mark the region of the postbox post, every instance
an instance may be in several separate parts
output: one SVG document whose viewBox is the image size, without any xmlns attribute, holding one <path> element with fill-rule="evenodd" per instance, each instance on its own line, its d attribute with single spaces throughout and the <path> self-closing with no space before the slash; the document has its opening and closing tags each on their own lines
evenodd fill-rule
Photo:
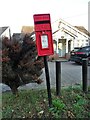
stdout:
<svg viewBox="0 0 90 120">
<path fill-rule="evenodd" d="M 50 81 L 49 72 L 47 60 L 47 56 L 44 56 L 44 61 L 45 69 L 46 79 L 47 89 L 48 95 L 49 107 L 53 106 L 52 105 L 51 90 L 50 87 Z"/>
<path fill-rule="evenodd" d="M 53 44 L 52 35 L 51 23 L 50 18 L 50 14 L 38 14 L 34 15 L 34 23 L 35 29 L 36 41 L 38 56 L 43 56 L 44 58 L 45 71 L 46 75 L 46 79 L 47 89 L 48 95 L 49 107 L 51 107 L 52 103 L 51 93 L 50 84 L 49 71 L 48 69 L 47 56 L 50 55 L 54 54 Z"/>
</svg>

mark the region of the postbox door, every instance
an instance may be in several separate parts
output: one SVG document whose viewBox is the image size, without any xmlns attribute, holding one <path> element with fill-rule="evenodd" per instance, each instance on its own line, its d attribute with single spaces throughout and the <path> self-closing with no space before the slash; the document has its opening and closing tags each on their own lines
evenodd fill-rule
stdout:
<svg viewBox="0 0 90 120">
<path fill-rule="evenodd" d="M 42 32 L 36 32 L 36 41 L 38 50 L 38 54 L 39 56 L 46 55 L 50 55 L 54 53 L 53 48 L 53 44 L 51 31 L 46 31 L 46 32 L 42 34 Z"/>
</svg>

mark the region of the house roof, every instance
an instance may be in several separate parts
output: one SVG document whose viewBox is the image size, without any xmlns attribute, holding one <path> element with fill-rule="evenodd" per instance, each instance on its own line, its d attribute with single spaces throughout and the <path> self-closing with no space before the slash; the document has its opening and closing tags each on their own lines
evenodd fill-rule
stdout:
<svg viewBox="0 0 90 120">
<path fill-rule="evenodd" d="M 34 27 L 32 26 L 22 26 L 21 33 L 32 33 L 34 31 Z"/>
<path fill-rule="evenodd" d="M 13 35 L 12 36 L 14 40 L 20 40 L 18 41 L 22 40 L 23 40 L 23 39 L 26 34 L 31 37 L 32 36 L 36 33 L 34 31 L 30 33 L 13 33 Z"/>
<path fill-rule="evenodd" d="M 0 36 L 5 30 L 9 27 L 0 27 Z"/>
<path fill-rule="evenodd" d="M 84 33 L 90 37 L 90 33 L 82 26 L 73 26 L 75 27 L 80 31 Z"/>
<path fill-rule="evenodd" d="M 21 38 L 21 33 L 13 33 L 13 37 L 12 35 L 13 39 L 18 40 L 22 39 Z"/>
</svg>

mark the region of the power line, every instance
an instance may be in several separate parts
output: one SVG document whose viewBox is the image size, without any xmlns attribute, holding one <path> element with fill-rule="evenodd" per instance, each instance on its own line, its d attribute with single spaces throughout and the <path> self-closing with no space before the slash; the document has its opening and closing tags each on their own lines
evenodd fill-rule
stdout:
<svg viewBox="0 0 90 120">
<path fill-rule="evenodd" d="M 87 13 L 78 14 L 76 15 L 63 18 L 64 19 L 66 19 L 76 17 L 86 15 L 90 14 L 86 12 Z M 52 23 L 56 22 L 60 19 L 62 18 L 60 18 L 56 20 Z"/>
<path fill-rule="evenodd" d="M 79 14 L 72 16 L 64 18 L 65 19 L 75 17 L 79 16 L 88 15 L 88 13 L 82 13 L 84 14 Z"/>
</svg>

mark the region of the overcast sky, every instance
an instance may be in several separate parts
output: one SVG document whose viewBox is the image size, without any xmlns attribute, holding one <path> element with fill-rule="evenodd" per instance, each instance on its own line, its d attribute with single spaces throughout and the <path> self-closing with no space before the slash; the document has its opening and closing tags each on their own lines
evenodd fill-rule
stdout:
<svg viewBox="0 0 90 120">
<path fill-rule="evenodd" d="M 21 28 L 21 26 L 26 25 L 24 26 L 29 26 L 33 25 L 33 15 L 36 14 L 46 13 L 50 13 L 51 17 L 51 21 L 52 23 L 58 19 L 60 18 L 64 20 L 72 25 L 76 25 L 83 26 L 87 29 L 88 29 L 88 3 L 90 0 L 0 0 L 0 26 L 10 26 L 13 33 L 14 32 L 20 32 Z"/>
</svg>

